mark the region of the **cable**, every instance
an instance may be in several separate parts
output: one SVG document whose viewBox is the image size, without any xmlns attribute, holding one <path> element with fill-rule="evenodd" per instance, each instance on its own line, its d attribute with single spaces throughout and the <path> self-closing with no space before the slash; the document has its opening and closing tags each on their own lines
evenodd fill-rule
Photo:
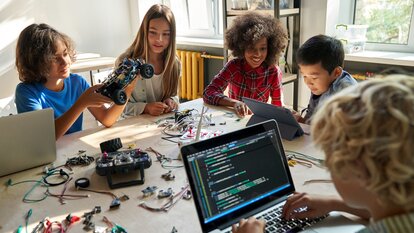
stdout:
<svg viewBox="0 0 414 233">
<path fill-rule="evenodd" d="M 298 152 L 289 150 L 285 150 L 287 158 L 289 158 L 289 156 L 293 157 L 293 158 L 301 160 L 307 162 L 311 163 L 314 165 L 322 168 L 325 167 L 324 162 L 325 162 L 324 159 L 320 159 L 312 156 L 310 155 L 305 154 Z"/>
<path fill-rule="evenodd" d="M 49 186 L 57 186 L 66 183 L 69 179 L 70 178 L 69 174 L 64 171 L 63 169 L 58 169 L 60 170 L 53 170 L 47 173 L 43 178 L 43 182 Z M 52 176 L 56 176 L 54 175 L 60 175 L 60 176 L 63 180 L 59 182 L 53 183 L 47 180 Z"/>
</svg>

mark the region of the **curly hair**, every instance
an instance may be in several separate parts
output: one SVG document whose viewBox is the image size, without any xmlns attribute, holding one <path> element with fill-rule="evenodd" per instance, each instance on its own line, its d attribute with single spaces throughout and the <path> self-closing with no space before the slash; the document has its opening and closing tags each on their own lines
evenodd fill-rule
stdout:
<svg viewBox="0 0 414 233">
<path fill-rule="evenodd" d="M 225 35 L 226 47 L 232 51 L 232 56 L 241 58 L 244 57 L 244 52 L 258 41 L 264 37 L 267 38 L 268 46 L 267 56 L 264 62 L 268 66 L 276 64 L 276 63 L 286 47 L 288 38 L 286 29 L 284 28 L 279 20 L 270 15 L 265 15 L 252 11 L 237 17 L 233 21 L 231 27 L 226 31 Z"/>
<path fill-rule="evenodd" d="M 383 79 L 378 79 L 364 82 L 346 89 L 333 97 L 325 103 L 315 115 L 312 125 L 312 133 L 314 142 L 322 148 L 326 155 L 326 165 L 331 172 L 344 180 L 347 176 L 346 171 L 352 171 L 359 178 L 364 180 L 368 189 L 377 195 L 382 203 L 398 205 L 409 211 L 414 210 L 414 77 L 405 75 L 390 75 Z"/>
<path fill-rule="evenodd" d="M 72 64 L 75 60 L 75 55 L 74 42 L 66 35 L 59 32 L 47 24 L 31 24 L 24 29 L 20 34 L 17 42 L 16 51 L 16 60 L 15 62 L 19 76 L 20 81 L 27 83 L 45 83 L 49 74 L 51 65 L 55 57 L 57 41 L 60 41 L 64 43 L 71 59 Z"/>
</svg>

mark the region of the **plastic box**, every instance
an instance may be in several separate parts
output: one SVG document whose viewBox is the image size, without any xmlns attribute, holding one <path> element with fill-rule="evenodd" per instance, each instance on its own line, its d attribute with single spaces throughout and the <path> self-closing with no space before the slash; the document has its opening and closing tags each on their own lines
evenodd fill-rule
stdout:
<svg viewBox="0 0 414 233">
<path fill-rule="evenodd" d="M 336 38 L 340 39 L 353 40 L 366 40 L 366 34 L 368 26 L 369 25 L 353 25 L 340 24 L 336 25 Z"/>
<path fill-rule="evenodd" d="M 336 28 L 335 34 L 336 38 L 342 41 L 344 48 L 345 53 L 349 54 L 350 53 L 362 52 L 365 48 L 366 38 L 366 34 L 368 26 L 369 25 L 357 25 L 337 24 L 335 30 Z"/>
<path fill-rule="evenodd" d="M 365 44 L 366 40 L 350 40 L 340 39 L 342 42 L 344 48 L 344 52 L 347 54 L 359 52 L 363 52 L 365 48 Z"/>
</svg>

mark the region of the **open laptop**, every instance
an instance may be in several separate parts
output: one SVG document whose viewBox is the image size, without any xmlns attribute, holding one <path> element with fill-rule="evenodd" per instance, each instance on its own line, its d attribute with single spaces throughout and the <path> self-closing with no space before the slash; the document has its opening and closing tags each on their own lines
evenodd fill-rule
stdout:
<svg viewBox="0 0 414 233">
<path fill-rule="evenodd" d="M 56 147 L 55 130 L 53 110 L 51 109 L 43 109 L 41 110 L 34 111 L 13 115 L 0 117 L 0 128 L 2 133 L 0 135 L 0 176 L 4 176 L 9 174 L 38 166 L 55 161 L 56 157 Z"/>
<path fill-rule="evenodd" d="M 226 232 L 230 230 L 232 224 L 236 223 L 242 218 L 247 218 L 251 216 L 260 217 L 267 220 L 267 232 L 279 232 L 278 229 L 284 229 L 285 226 L 272 226 L 269 218 L 273 215 L 278 217 L 285 200 L 296 190 L 294 186 L 282 144 L 277 124 L 273 119 L 249 127 L 216 137 L 183 146 L 181 152 L 189 182 L 193 193 L 196 209 L 203 232 Z M 306 232 L 354 232 L 363 227 L 336 213 L 325 218 L 320 218 L 306 222 L 301 220 L 291 221 L 286 224 L 292 224 L 290 231 L 287 228 L 281 232 L 297 232 L 310 225 L 317 222 L 314 226 L 307 227 Z M 330 227 L 335 224 L 340 226 Z"/>
<path fill-rule="evenodd" d="M 276 120 L 278 124 L 280 129 L 281 137 L 287 140 L 293 140 L 294 138 L 302 136 L 305 133 L 301 127 L 294 117 L 290 110 L 283 107 L 280 107 L 245 97 L 242 97 L 242 101 L 247 105 L 254 115 L 250 119 L 247 124 L 247 126 L 259 123 L 267 120 L 272 119 Z"/>
</svg>

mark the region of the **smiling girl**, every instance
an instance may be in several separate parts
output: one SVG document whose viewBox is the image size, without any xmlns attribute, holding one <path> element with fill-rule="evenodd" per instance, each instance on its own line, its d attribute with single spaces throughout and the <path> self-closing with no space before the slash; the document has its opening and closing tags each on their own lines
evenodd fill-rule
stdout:
<svg viewBox="0 0 414 233">
<path fill-rule="evenodd" d="M 229 61 L 206 88 L 203 95 L 204 102 L 215 105 L 220 105 L 234 107 L 236 111 L 240 116 L 245 116 L 248 112 L 247 106 L 241 101 L 242 96 L 258 100 L 263 102 L 267 102 L 270 96 L 273 105 L 282 106 L 281 95 L 282 73 L 277 65 L 277 59 L 282 53 L 287 43 L 287 35 L 286 31 L 278 20 L 270 16 L 263 15 L 255 12 L 250 12 L 234 19 L 231 26 L 226 32 L 225 38 L 227 47 L 232 53 L 235 59 Z M 222 92 L 229 86 L 229 96 L 225 96 Z"/>
<path fill-rule="evenodd" d="M 153 65 L 155 73 L 151 79 L 138 78 L 135 87 L 124 111 L 125 115 L 135 116 L 141 114 L 160 115 L 164 113 L 168 113 L 177 108 L 179 103 L 178 94 L 178 83 L 180 75 L 180 63 L 176 55 L 176 44 L 175 40 L 176 34 L 176 29 L 174 16 L 171 10 L 165 5 L 156 4 L 149 9 L 144 17 L 136 37 L 134 41 L 126 51 L 119 56 L 116 63 L 118 64 L 125 58 L 143 59 L 145 62 Z"/>
</svg>

